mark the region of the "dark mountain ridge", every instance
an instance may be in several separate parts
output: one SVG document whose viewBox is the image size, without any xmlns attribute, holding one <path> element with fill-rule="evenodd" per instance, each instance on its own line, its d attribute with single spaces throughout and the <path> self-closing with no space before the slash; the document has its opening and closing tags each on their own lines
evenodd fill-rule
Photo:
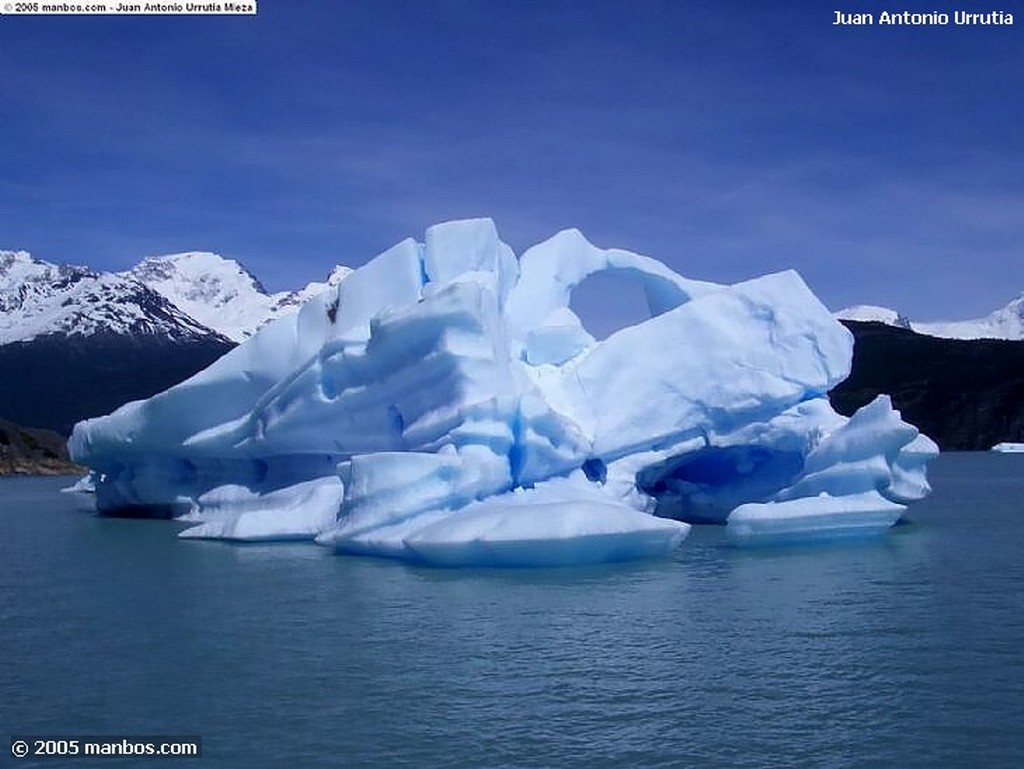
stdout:
<svg viewBox="0 0 1024 769">
<path fill-rule="evenodd" d="M 830 399 L 837 412 L 849 415 L 881 393 L 888 393 L 904 418 L 937 442 L 942 450 L 985 450 L 1002 441 L 1024 442 L 1024 341 L 989 339 L 958 340 L 928 336 L 878 322 L 844 321 L 856 339 L 851 375 L 830 393 Z"/>
<path fill-rule="evenodd" d="M 21 425 L 50 429 L 67 436 L 78 420 L 109 413 L 127 401 L 150 397 L 203 369 L 235 345 L 230 339 L 202 324 L 158 292 L 132 276 L 95 272 L 84 267 L 46 263 L 24 252 L 0 251 L 0 417 Z"/>
<path fill-rule="evenodd" d="M 236 345 L 222 337 L 212 335 L 186 339 L 176 339 L 155 335 L 96 334 L 85 336 L 48 335 L 0 346 L 0 416 L 23 425 L 53 430 L 68 436 L 75 423 L 86 418 L 105 415 L 126 402 L 149 397 L 178 383 L 205 368 Z"/>
</svg>

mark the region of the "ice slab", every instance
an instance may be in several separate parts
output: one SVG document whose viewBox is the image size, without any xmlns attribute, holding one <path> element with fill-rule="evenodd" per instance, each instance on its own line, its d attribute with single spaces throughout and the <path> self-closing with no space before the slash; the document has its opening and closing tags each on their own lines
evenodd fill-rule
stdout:
<svg viewBox="0 0 1024 769">
<path fill-rule="evenodd" d="M 873 492 L 836 497 L 824 492 L 815 497 L 807 497 L 778 502 L 752 503 L 739 506 L 730 514 L 727 525 L 727 532 L 734 541 L 743 544 L 771 544 L 852 537 L 864 537 L 878 535 L 893 525 L 906 510 L 905 506 L 892 502 Z"/>
</svg>

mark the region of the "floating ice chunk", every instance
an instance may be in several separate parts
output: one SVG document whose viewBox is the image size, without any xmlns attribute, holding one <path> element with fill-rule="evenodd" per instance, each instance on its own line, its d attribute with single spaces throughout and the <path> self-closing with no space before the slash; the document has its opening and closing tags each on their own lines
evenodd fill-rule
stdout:
<svg viewBox="0 0 1024 769">
<path fill-rule="evenodd" d="M 994 445 L 990 450 L 992 451 L 1006 453 L 1024 453 L 1024 443 L 1002 442 Z"/>
<path fill-rule="evenodd" d="M 905 506 L 889 501 L 875 491 L 836 497 L 823 492 L 819 495 L 777 502 L 751 503 L 739 506 L 729 515 L 726 532 L 736 541 L 743 544 L 772 544 L 776 543 L 877 535 L 892 526 L 906 510 Z"/>
<path fill-rule="evenodd" d="M 73 484 L 61 489 L 61 493 L 78 493 L 95 494 L 96 489 L 95 484 L 96 480 L 93 473 L 90 472 L 80 478 Z"/>
</svg>

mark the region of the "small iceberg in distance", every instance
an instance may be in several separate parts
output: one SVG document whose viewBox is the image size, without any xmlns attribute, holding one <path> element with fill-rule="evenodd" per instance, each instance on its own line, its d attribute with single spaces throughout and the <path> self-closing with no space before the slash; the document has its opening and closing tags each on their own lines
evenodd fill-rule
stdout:
<svg viewBox="0 0 1024 769">
<path fill-rule="evenodd" d="M 1024 453 L 1024 443 L 1010 442 L 1001 442 L 994 445 L 989 451 L 1004 453 Z"/>
<path fill-rule="evenodd" d="M 1024 443 L 1015 443 L 1008 441 L 1002 441 L 1001 443 L 997 443 L 987 450 L 993 452 L 998 452 L 1002 454 L 1024 454 Z"/>
<path fill-rule="evenodd" d="M 74 460 L 92 468 L 99 512 L 175 517 L 195 524 L 180 536 L 248 541 L 311 539 L 340 553 L 370 554 L 441 566 L 513 566 L 570 565 L 663 556 L 679 546 L 695 522 L 724 524 L 740 543 L 800 535 L 839 537 L 891 527 L 909 503 L 930 493 L 924 468 L 938 450 L 880 396 L 848 419 L 832 410 L 826 393 L 850 373 L 853 338 L 792 270 L 726 286 L 685 278 L 654 259 L 619 249 L 598 249 L 574 229 L 559 233 L 516 258 L 488 219 L 442 223 L 429 229 L 423 242 L 403 240 L 304 305 L 297 314 L 275 320 L 198 375 L 160 394 L 76 425 L 69 446 Z M 598 272 L 641 284 L 651 317 L 597 341 L 569 306 L 574 288 Z"/>
</svg>

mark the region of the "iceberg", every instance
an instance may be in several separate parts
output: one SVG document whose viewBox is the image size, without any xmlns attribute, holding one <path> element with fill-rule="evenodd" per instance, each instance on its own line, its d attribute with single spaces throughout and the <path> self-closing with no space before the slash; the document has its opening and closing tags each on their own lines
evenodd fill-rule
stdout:
<svg viewBox="0 0 1024 769">
<path fill-rule="evenodd" d="M 670 554 L 695 523 L 721 523 L 738 543 L 883 531 L 929 490 L 924 468 L 938 450 L 881 396 L 848 419 L 831 410 L 826 393 L 850 373 L 853 339 L 792 270 L 729 285 L 686 279 L 656 260 L 624 250 L 597 248 L 577 230 L 563 231 L 517 257 L 499 237 L 492 220 L 444 222 L 427 230 L 423 243 L 408 238 L 381 254 L 291 315 L 272 322 L 202 372 L 165 392 L 76 425 L 68 446 L 74 460 L 91 468 L 99 512 L 172 517 L 195 524 L 180 537 L 248 540 L 309 539 L 344 553 L 384 556 L 440 566 L 541 566 L 615 561 Z M 596 273 L 610 273 L 641 284 L 651 317 L 596 341 L 570 306 L 574 288 Z"/>
<path fill-rule="evenodd" d="M 1010 442 L 1000 442 L 991 447 L 990 451 L 1004 453 L 1024 453 L 1024 443 Z"/>
</svg>

